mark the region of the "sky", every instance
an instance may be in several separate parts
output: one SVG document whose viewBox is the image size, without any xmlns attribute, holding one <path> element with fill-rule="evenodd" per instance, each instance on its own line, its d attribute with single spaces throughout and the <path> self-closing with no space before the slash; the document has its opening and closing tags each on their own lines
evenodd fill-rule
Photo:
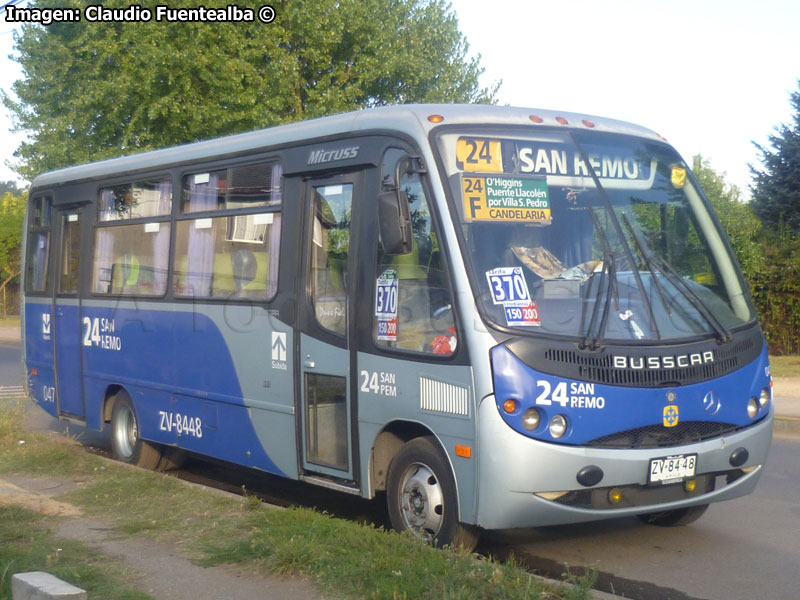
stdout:
<svg viewBox="0 0 800 600">
<path fill-rule="evenodd" d="M 629 121 L 652 129 L 666 137 L 687 161 L 699 152 L 747 197 L 751 180 L 749 164 L 760 166 L 760 156 L 753 142 L 766 145 L 776 126 L 791 122 L 792 112 L 788 96 L 800 86 L 800 2 L 796 0 L 591 0 L 451 0 L 451 7 L 470 46 L 469 56 L 478 56 L 485 71 L 481 82 L 485 87 L 499 81 L 498 104 L 568 111 Z M 8 93 L 14 80 L 22 77 L 18 64 L 6 58 L 13 52 L 12 26 L 0 19 L 0 87 Z M 11 121 L 4 106 L 0 108 L 0 180 L 18 178 L 7 166 L 24 135 L 10 133 Z"/>
</svg>

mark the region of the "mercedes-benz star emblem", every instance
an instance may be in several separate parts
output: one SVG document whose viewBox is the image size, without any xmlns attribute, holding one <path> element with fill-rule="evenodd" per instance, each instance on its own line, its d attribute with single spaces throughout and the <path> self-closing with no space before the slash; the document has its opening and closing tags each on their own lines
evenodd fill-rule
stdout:
<svg viewBox="0 0 800 600">
<path fill-rule="evenodd" d="M 709 415 L 713 415 L 717 414 L 721 407 L 721 400 L 718 394 L 714 391 L 710 391 L 703 397 L 703 404 L 704 408 Z"/>
</svg>

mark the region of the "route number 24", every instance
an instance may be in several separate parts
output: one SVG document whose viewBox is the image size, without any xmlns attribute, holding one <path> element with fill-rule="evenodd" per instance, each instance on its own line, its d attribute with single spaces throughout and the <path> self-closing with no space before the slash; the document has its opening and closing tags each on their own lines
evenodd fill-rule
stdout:
<svg viewBox="0 0 800 600">
<path fill-rule="evenodd" d="M 549 381 L 545 380 L 537 380 L 536 385 L 542 390 L 537 397 L 535 403 L 538 405 L 549 406 L 554 402 L 560 403 L 562 407 L 566 408 L 569 401 L 567 393 L 567 382 L 560 382 L 553 388 Z"/>
</svg>

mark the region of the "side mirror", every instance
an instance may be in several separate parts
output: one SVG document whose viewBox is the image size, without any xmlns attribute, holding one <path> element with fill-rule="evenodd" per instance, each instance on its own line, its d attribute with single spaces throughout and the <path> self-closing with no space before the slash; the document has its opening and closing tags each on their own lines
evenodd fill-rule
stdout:
<svg viewBox="0 0 800 600">
<path fill-rule="evenodd" d="M 413 248 L 412 230 L 408 198 L 405 190 L 395 189 L 378 194 L 378 211 L 379 229 L 384 253 L 388 255 L 409 254 Z"/>
</svg>

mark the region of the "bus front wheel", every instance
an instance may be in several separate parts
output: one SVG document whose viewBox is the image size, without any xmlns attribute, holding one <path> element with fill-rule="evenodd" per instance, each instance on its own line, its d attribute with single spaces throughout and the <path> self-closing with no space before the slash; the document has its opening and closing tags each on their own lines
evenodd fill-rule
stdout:
<svg viewBox="0 0 800 600">
<path fill-rule="evenodd" d="M 688 525 L 698 519 L 705 513 L 708 508 L 709 504 L 705 504 L 684 508 L 637 515 L 639 519 L 648 524 L 665 527 L 671 527 Z"/>
<path fill-rule="evenodd" d="M 474 550 L 479 538 L 476 529 L 458 522 L 456 489 L 454 478 L 446 460 L 431 437 L 422 437 L 411 440 L 402 447 L 391 463 L 387 476 L 387 502 L 392 526 L 397 532 L 409 531 L 417 537 L 437 546 L 457 546 L 468 551 Z"/>
<path fill-rule="evenodd" d="M 115 397 L 111 417 L 111 424 L 110 428 L 112 452 L 114 458 L 123 462 L 151 470 L 155 469 L 159 464 L 161 457 L 160 449 L 155 445 L 140 438 L 138 419 L 133 404 L 127 392 L 120 390 Z"/>
</svg>

